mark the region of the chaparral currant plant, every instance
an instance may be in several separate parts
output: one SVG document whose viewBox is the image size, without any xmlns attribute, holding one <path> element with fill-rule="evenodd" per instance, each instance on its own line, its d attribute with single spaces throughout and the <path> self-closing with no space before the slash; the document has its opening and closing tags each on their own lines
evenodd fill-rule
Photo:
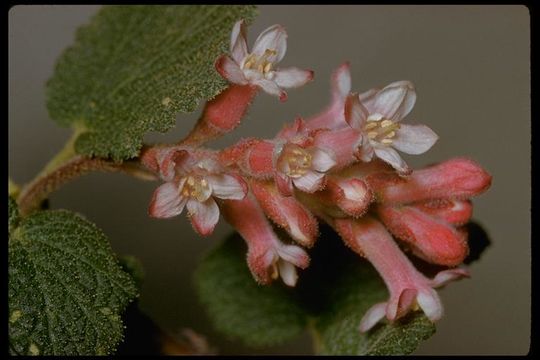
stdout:
<svg viewBox="0 0 540 360">
<path fill-rule="evenodd" d="M 37 259 L 40 248 L 28 250 L 26 244 L 54 246 L 35 229 L 48 217 L 69 218 L 76 239 L 98 232 L 92 225 L 70 213 L 36 211 L 50 192 L 69 179 L 91 170 L 122 171 L 138 177 L 162 182 L 151 197 L 148 212 L 153 218 L 171 218 L 186 212 L 197 234 L 209 236 L 222 216 L 245 241 L 247 265 L 253 279 L 242 287 L 242 296 L 221 301 L 228 294 L 213 293 L 217 286 L 232 286 L 234 277 L 212 286 L 207 263 L 199 272 L 201 300 L 212 303 L 207 294 L 215 295 L 222 306 L 245 303 L 251 295 L 260 297 L 254 314 L 270 313 L 276 315 L 262 331 L 277 328 L 275 340 L 304 326 L 307 316 L 288 290 L 270 283 L 279 278 L 289 288 L 297 287 L 313 262 L 310 257 L 324 227 L 331 227 L 354 253 L 370 262 L 387 287 L 388 298 L 366 303 L 355 323 L 354 341 L 386 343 L 385 336 L 401 331 L 418 339 L 430 334 L 417 332 L 443 317 L 443 305 L 435 289 L 470 274 L 462 264 L 469 251 L 465 225 L 472 216 L 471 198 L 490 188 L 491 176 L 475 162 L 459 157 L 417 170 L 411 169 L 397 153 L 422 154 L 433 146 L 439 137 L 426 125 L 406 123 L 405 119 L 415 104 L 417 94 L 411 81 L 401 81 L 359 93 L 352 90 L 349 62 L 338 67 L 331 79 L 332 100 L 326 109 L 314 116 L 294 119 L 274 136 L 264 139 L 246 138 L 229 147 L 218 150 L 205 147 L 207 143 L 237 128 L 259 90 L 287 101 L 285 89 L 301 87 L 313 79 L 313 71 L 295 67 L 277 68 L 287 50 L 287 32 L 282 25 L 273 25 L 260 34 L 249 51 L 246 29 L 254 9 L 241 7 L 160 7 L 115 7 L 104 10 L 96 24 L 80 33 L 79 44 L 66 53 L 58 72 L 77 63 L 86 74 L 77 87 L 68 88 L 66 78 L 54 77 L 50 83 L 51 115 L 66 123 L 73 123 L 78 131 L 64 154 L 50 164 L 36 180 L 14 194 L 18 207 L 10 200 L 10 256 L 17 260 L 9 272 L 13 277 L 30 262 L 36 263 L 23 291 L 13 279 L 10 286 L 10 332 L 12 353 L 60 353 L 57 346 L 48 347 L 46 334 L 26 335 L 19 319 L 24 310 L 33 306 L 23 304 L 25 296 L 32 298 L 31 283 L 40 284 L 43 267 Z M 147 77 L 158 101 L 148 102 L 144 96 L 137 100 L 139 108 L 122 113 L 111 99 L 117 96 L 136 96 L 122 78 L 103 79 L 102 90 L 111 85 L 110 93 L 102 98 L 90 92 L 78 103 L 66 98 L 71 90 L 87 86 L 92 90 L 101 80 L 90 77 L 99 67 L 80 48 L 108 34 L 98 21 L 112 22 L 123 17 L 133 25 L 143 18 L 169 36 L 187 36 L 190 27 L 166 28 L 178 16 L 215 17 L 215 9 L 221 10 L 221 41 L 209 29 L 203 44 L 197 44 L 201 37 L 193 33 L 194 47 L 211 62 L 190 64 L 202 74 L 190 80 L 181 71 L 168 75 L 187 85 L 177 92 L 165 73 L 140 73 L 128 78 Z M 186 137 L 174 144 L 141 144 L 140 135 L 151 129 L 163 131 L 171 127 L 170 117 L 179 111 L 192 111 L 194 106 L 181 103 L 187 97 L 208 99 L 197 123 Z M 100 280 L 98 284 L 126 282 L 119 293 L 112 285 L 99 304 L 89 302 L 78 306 L 88 314 L 97 309 L 106 320 L 90 317 L 91 322 L 111 321 L 114 327 L 122 326 L 115 315 L 135 293 L 126 275 L 118 270 Z M 122 333 L 112 329 L 112 343 L 98 337 L 95 352 L 73 343 L 65 353 L 110 352 Z M 258 331 L 245 324 L 220 326 L 231 334 L 249 340 Z M 403 249 L 428 263 L 439 266 L 437 274 L 427 275 L 416 268 Z M 125 43 L 134 58 L 146 50 L 157 59 L 163 50 L 157 41 L 152 48 Z M 154 119 L 142 128 L 120 135 L 121 125 L 146 117 Z M 63 306 L 58 295 L 53 302 L 40 303 L 38 312 L 50 312 L 49 306 Z M 224 262 L 217 271 L 223 276 L 237 270 Z M 280 321 L 277 314 L 296 313 L 296 321 Z M 231 27 L 229 53 L 220 46 Z M 403 349 L 379 350 L 384 353 L 411 352 L 416 344 Z M 113 258 L 84 260 L 85 263 L 110 261 L 114 268 Z M 239 306 L 232 324 L 248 310 Z M 358 286 L 375 286 L 369 281 L 360 276 Z M 77 332 L 69 325 L 57 325 L 66 332 Z M 104 125 L 105 118 L 119 117 L 119 121 Z M 81 287 L 77 296 L 84 298 L 88 289 Z M 80 111 L 82 120 L 75 121 L 74 111 Z M 214 318 L 223 316 L 210 305 Z M 119 131 L 113 138 L 104 128 Z M 387 334 L 379 332 L 378 326 L 387 326 Z M 325 321 L 320 320 L 314 328 L 324 328 Z M 167 97 L 160 86 L 173 92 Z M 64 250 L 74 256 L 79 249 Z M 161 36 L 158 30 L 146 36 Z M 408 323 L 402 319 L 417 316 Z M 269 305 L 276 299 L 275 309 Z"/>
</svg>

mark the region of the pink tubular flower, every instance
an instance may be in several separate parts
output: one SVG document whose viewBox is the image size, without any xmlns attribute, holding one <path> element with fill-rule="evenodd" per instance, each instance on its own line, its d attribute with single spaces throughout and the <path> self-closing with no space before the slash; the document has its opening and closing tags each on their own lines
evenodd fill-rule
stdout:
<svg viewBox="0 0 540 360">
<path fill-rule="evenodd" d="M 309 265 L 309 255 L 301 248 L 294 245 L 287 245 L 281 242 L 272 229 L 262 210 L 251 194 L 240 201 L 226 201 L 223 205 L 223 211 L 225 219 L 241 234 L 248 246 L 248 265 L 256 281 L 262 284 L 267 284 L 280 276 L 285 284 L 292 287 L 296 285 L 298 277 L 296 267 L 303 269 Z"/>
<path fill-rule="evenodd" d="M 492 177 L 480 167 L 468 159 L 453 159 L 443 163 L 413 172 L 407 179 L 390 172 L 381 172 L 368 175 L 365 180 L 374 193 L 375 199 L 379 204 L 374 210 L 392 234 L 409 245 L 415 255 L 431 263 L 448 266 L 455 266 L 461 263 L 468 254 L 468 246 L 464 230 L 454 227 L 465 224 L 472 216 L 472 206 L 468 198 L 479 194 L 489 187 Z"/>
<path fill-rule="evenodd" d="M 306 120 L 306 127 L 311 130 L 320 128 L 335 129 L 339 129 L 347 126 L 344 116 L 344 104 L 351 90 L 351 83 L 350 64 L 346 61 L 333 72 L 331 80 L 331 91 L 332 97 L 331 104 L 322 112 Z"/>
<path fill-rule="evenodd" d="M 223 199 L 232 199 L 236 200 L 244 198 L 247 192 L 247 185 L 239 175 L 220 173 L 218 165 L 210 158 L 200 159 L 190 154 L 187 150 L 176 148 L 167 148 L 155 153 L 156 159 L 153 163 L 158 164 L 160 174 L 166 182 L 155 190 L 149 208 L 149 213 L 152 217 L 161 218 L 169 218 L 181 214 L 184 208 L 187 207 L 189 217 L 195 230 L 200 234 L 204 236 L 211 234 L 219 219 L 219 208 L 214 198 Z"/>
<path fill-rule="evenodd" d="M 415 269 L 413 265 L 401 251 L 383 225 L 370 216 L 366 216 L 361 219 L 355 220 L 344 219 L 335 221 L 335 227 L 345 241 L 352 249 L 368 259 L 373 265 L 382 277 L 390 293 L 390 297 L 388 301 L 376 304 L 368 310 L 362 319 L 359 328 L 361 332 L 365 332 L 372 328 L 375 324 L 385 317 L 392 322 L 402 317 L 412 310 L 420 308 L 432 322 L 439 320 L 443 314 L 443 306 L 434 288 L 442 286 L 453 280 L 469 276 L 467 270 L 460 268 L 446 270 L 438 273 L 434 279 L 428 279 Z"/>
<path fill-rule="evenodd" d="M 231 131 L 239 125 L 249 106 L 257 92 L 257 88 L 250 85 L 240 85 L 232 84 L 213 99 L 208 101 L 205 106 L 202 115 L 193 129 L 181 143 L 184 145 L 196 146 L 221 136 Z"/>
<path fill-rule="evenodd" d="M 427 201 L 437 199 L 452 199 L 463 200 L 480 194 L 488 189 L 491 184 L 491 175 L 473 161 L 465 158 L 454 158 L 426 168 L 414 171 L 407 179 L 396 176 L 390 172 L 378 172 L 368 175 L 365 179 L 374 192 L 378 202 L 386 204 L 400 204 Z"/>
<path fill-rule="evenodd" d="M 254 180 L 250 182 L 250 186 L 261 207 L 270 219 L 279 226 L 285 229 L 292 239 L 304 246 L 308 247 L 313 245 L 318 234 L 318 224 L 314 216 L 294 197 L 281 195 L 273 183 Z"/>
<path fill-rule="evenodd" d="M 273 25 L 262 32 L 256 40 L 251 53 L 248 52 L 245 22 L 241 20 L 234 25 L 231 37 L 230 51 L 232 58 L 226 55 L 221 56 L 217 61 L 216 68 L 223 77 L 232 83 L 242 85 L 250 84 L 262 88 L 265 92 L 279 97 L 281 101 L 286 101 L 287 95 L 283 88 L 294 88 L 302 86 L 313 79 L 313 71 L 300 69 L 295 67 L 274 70 L 274 65 L 283 59 L 287 46 L 287 33 L 281 25 Z"/>
<path fill-rule="evenodd" d="M 375 156 L 388 163 L 402 174 L 409 174 L 411 171 L 405 162 L 394 149 L 410 154 L 422 154 L 431 148 L 439 137 L 429 128 L 424 125 L 415 125 L 401 124 L 400 122 L 411 110 L 417 98 L 412 83 L 405 81 L 398 81 L 390 84 L 378 92 L 370 91 L 359 96 L 354 93 L 348 97 L 345 106 L 345 119 L 350 126 L 364 135 L 360 152 L 360 159 L 368 163 Z"/>
</svg>

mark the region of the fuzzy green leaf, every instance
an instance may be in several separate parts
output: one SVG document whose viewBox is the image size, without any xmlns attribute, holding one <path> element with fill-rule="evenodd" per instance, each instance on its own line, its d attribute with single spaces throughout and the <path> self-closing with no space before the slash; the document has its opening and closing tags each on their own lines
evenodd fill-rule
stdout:
<svg viewBox="0 0 540 360">
<path fill-rule="evenodd" d="M 256 11 L 254 6 L 214 5 L 210 6 L 192 5 L 162 6 L 105 6 L 88 24 L 78 30 L 74 44 L 65 51 L 58 61 L 54 74 L 47 84 L 47 103 L 50 116 L 60 125 L 73 127 L 82 132 L 75 144 L 76 151 L 83 154 L 110 157 L 120 160 L 136 156 L 141 146 L 144 134 L 150 131 L 165 132 L 174 126 L 177 112 L 194 112 L 199 101 L 213 98 L 226 87 L 226 83 L 214 69 L 214 63 L 218 56 L 227 52 L 232 25 L 242 17 L 248 21 L 254 18 Z"/>
<path fill-rule="evenodd" d="M 131 255 L 124 255 L 119 258 L 119 263 L 122 269 L 130 275 L 133 280 L 135 284 L 137 289 L 140 291 L 143 282 L 145 277 L 145 273 L 144 269 L 140 260 L 135 257 Z"/>
<path fill-rule="evenodd" d="M 310 267 L 302 276 L 297 290 L 301 293 L 304 307 L 309 308 L 312 315 L 316 317 L 315 326 L 317 353 L 328 355 L 393 355 L 408 354 L 414 351 L 422 340 L 429 338 L 435 331 L 435 327 L 422 313 L 416 312 L 395 324 L 380 324 L 366 334 L 361 334 L 358 329 L 361 319 L 372 305 L 387 299 L 388 295 L 385 285 L 378 274 L 368 262 L 362 259 L 345 247 L 337 235 L 326 227 L 322 227 L 320 240 L 311 253 L 312 258 Z"/>
<path fill-rule="evenodd" d="M 281 343 L 294 337 L 302 332 L 306 325 L 306 313 L 297 300 L 293 290 L 278 283 L 267 286 L 258 285 L 253 278 L 246 263 L 246 254 L 247 248 L 239 235 L 235 234 L 222 243 L 209 254 L 200 264 L 195 275 L 196 285 L 200 299 L 206 306 L 209 314 L 217 329 L 230 337 L 239 339 L 249 346 L 265 346 Z"/>
<path fill-rule="evenodd" d="M 78 215 L 66 210 L 38 212 L 20 221 L 19 226 L 11 231 L 9 238 L 9 290 L 8 295 L 10 352 L 14 354 L 37 355 L 77 355 L 110 354 L 122 338 L 123 328 L 120 314 L 136 295 L 135 285 L 127 273 L 122 271 L 104 234 L 95 225 Z"/>
</svg>

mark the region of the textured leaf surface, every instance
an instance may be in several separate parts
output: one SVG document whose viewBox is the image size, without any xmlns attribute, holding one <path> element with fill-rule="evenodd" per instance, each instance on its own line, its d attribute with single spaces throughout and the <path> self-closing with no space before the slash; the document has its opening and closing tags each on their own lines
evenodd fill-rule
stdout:
<svg viewBox="0 0 540 360">
<path fill-rule="evenodd" d="M 131 255 L 124 255 L 119 258 L 119 263 L 122 269 L 130 275 L 135 284 L 137 289 L 140 291 L 145 277 L 145 273 L 144 269 L 140 260 L 135 257 Z"/>
<path fill-rule="evenodd" d="M 9 328 L 10 350 L 11 354 L 50 355 L 105 354 L 111 353 L 122 338 L 123 328 L 120 313 L 136 295 L 135 285 L 127 273 L 123 272 L 114 257 L 106 237 L 97 227 L 80 216 L 66 210 L 38 212 L 20 221 L 19 226 L 11 231 L 9 239 Z"/>
<path fill-rule="evenodd" d="M 247 249 L 239 235 L 233 235 L 211 252 L 200 264 L 196 272 L 196 283 L 199 296 L 202 302 L 207 306 L 208 312 L 217 329 L 229 336 L 242 340 L 248 346 L 264 346 L 284 342 L 299 334 L 304 330 L 306 323 L 306 313 L 298 302 L 293 291 L 278 283 L 268 286 L 263 286 L 256 283 L 248 269 L 245 258 Z"/>
<path fill-rule="evenodd" d="M 83 154 L 105 157 L 111 156 L 118 160 L 136 156 L 141 145 L 143 136 L 148 131 L 167 131 L 175 125 L 175 117 L 178 112 L 190 112 L 195 110 L 198 101 L 212 98 L 227 86 L 214 69 L 214 62 L 219 55 L 228 51 L 229 38 L 233 23 L 242 18 L 250 20 L 255 16 L 256 8 L 252 6 L 203 6 L 197 5 L 153 6 L 106 6 L 85 26 L 78 30 L 74 44 L 63 53 L 58 62 L 53 76 L 47 84 L 47 103 L 50 115 L 60 125 L 86 129 L 75 142 L 76 151 Z"/>
</svg>

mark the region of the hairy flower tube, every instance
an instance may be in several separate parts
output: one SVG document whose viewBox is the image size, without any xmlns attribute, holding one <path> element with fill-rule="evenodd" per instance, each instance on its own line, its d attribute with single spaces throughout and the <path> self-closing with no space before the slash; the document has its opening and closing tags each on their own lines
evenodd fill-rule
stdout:
<svg viewBox="0 0 540 360">
<path fill-rule="evenodd" d="M 366 216 L 359 220 L 343 219 L 336 220 L 334 225 L 349 246 L 354 250 L 367 258 L 382 276 L 390 292 L 390 298 L 387 302 L 383 302 L 375 305 L 366 313 L 359 326 L 361 332 L 366 332 L 385 316 L 388 320 L 393 321 L 407 314 L 410 309 L 420 307 L 431 321 L 439 320 L 443 314 L 443 307 L 439 297 L 433 288 L 445 285 L 449 281 L 468 276 L 468 272 L 464 269 L 452 269 L 441 272 L 432 280 L 428 279 L 416 270 L 412 264 L 397 246 L 388 232 L 380 222 L 370 216 Z"/>
<path fill-rule="evenodd" d="M 256 280 L 262 284 L 266 284 L 280 276 L 284 283 L 289 286 L 295 286 L 298 277 L 296 267 L 304 269 L 309 265 L 309 256 L 301 247 L 294 245 L 287 245 L 281 242 L 273 230 L 262 210 L 258 204 L 252 196 L 248 196 L 243 201 L 231 201 L 226 203 L 224 207 L 224 214 L 228 222 L 236 228 L 240 234 L 245 240 L 248 246 L 248 264 Z"/>
<path fill-rule="evenodd" d="M 259 89 L 263 89 L 267 93 L 278 96 L 284 102 L 287 98 L 287 93 L 282 89 L 301 87 L 313 79 L 313 71 L 291 67 L 283 69 L 274 69 L 274 65 L 281 61 L 286 52 L 287 44 L 287 33 L 281 25 L 273 25 L 261 33 L 255 42 L 252 52 L 248 53 L 246 29 L 244 20 L 240 20 L 235 24 L 231 35 L 230 56 L 225 54 L 216 61 L 215 67 L 219 74 L 230 82 L 230 86 L 215 98 L 207 102 L 202 115 L 194 128 L 186 138 L 180 142 L 184 145 L 197 146 L 228 133 L 238 126 L 247 109 L 255 97 Z"/>
<path fill-rule="evenodd" d="M 473 215 L 471 198 L 485 192 L 491 184 L 491 176 L 475 162 L 464 158 L 455 158 L 418 170 L 410 169 L 395 150 L 411 154 L 420 154 L 430 149 L 439 137 L 426 126 L 405 124 L 400 121 L 409 114 L 416 100 L 416 93 L 412 83 L 405 81 L 394 82 L 381 89 L 372 89 L 360 94 L 351 93 L 350 63 L 344 63 L 331 76 L 331 104 L 321 112 L 305 119 L 298 117 L 271 138 L 246 138 L 222 150 L 202 148 L 202 144 L 225 134 L 238 125 L 259 88 L 284 99 L 283 88 L 301 86 L 313 77 L 311 72 L 294 68 L 281 70 L 273 68 L 286 51 L 286 32 L 278 25 L 268 28 L 258 37 L 251 52 L 247 49 L 245 24 L 242 20 L 233 27 L 230 55 L 220 56 L 215 67 L 232 85 L 206 104 L 201 117 L 192 132 L 177 144 L 163 144 L 146 148 L 141 155 L 141 162 L 165 182 L 154 192 L 149 209 L 150 216 L 161 218 L 177 216 L 186 208 L 195 230 L 202 235 L 211 234 L 221 215 L 244 237 L 248 247 L 247 264 L 255 280 L 261 284 L 268 284 L 279 277 L 287 286 L 295 286 L 301 273 L 310 263 L 308 249 L 317 241 L 319 221 L 324 221 L 334 228 L 348 247 L 372 263 L 389 289 L 389 300 L 372 306 L 359 325 L 360 331 L 367 331 L 384 318 L 392 322 L 415 310 L 422 310 L 430 320 L 437 321 L 443 314 L 443 306 L 435 288 L 469 275 L 462 264 L 468 252 L 467 234 L 463 227 Z M 402 248 L 425 261 L 449 268 L 430 279 L 417 270 Z M 274 225 L 284 230 L 278 237 Z"/>
</svg>

